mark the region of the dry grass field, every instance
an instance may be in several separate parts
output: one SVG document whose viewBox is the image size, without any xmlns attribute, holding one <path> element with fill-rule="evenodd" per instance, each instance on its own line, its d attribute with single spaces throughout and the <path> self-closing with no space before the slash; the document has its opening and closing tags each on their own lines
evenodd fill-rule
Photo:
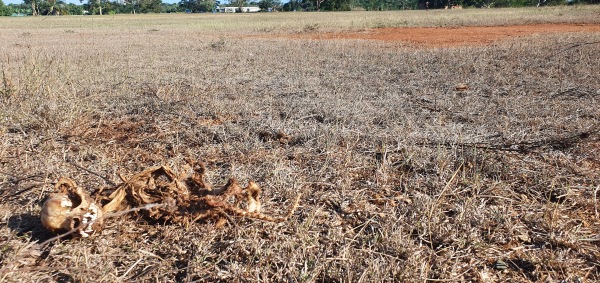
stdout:
<svg viewBox="0 0 600 283">
<path fill-rule="evenodd" d="M 0 282 L 559 282 L 600 282 L 600 32 L 568 30 L 536 33 L 536 24 L 574 24 L 594 29 L 600 25 L 600 6 L 573 6 L 565 7 L 485 10 L 324 13 L 283 13 L 231 15 L 195 14 L 0 18 Z M 156 165 L 168 165 L 180 174 L 188 158 L 206 163 L 206 180 L 218 187 L 234 176 L 244 187 L 251 179 L 261 186 L 263 213 L 270 215 L 284 215 L 300 192 L 300 205 L 287 222 L 275 223 L 231 215 L 221 228 L 211 219 L 199 221 L 156 221 L 134 213 L 106 219 L 104 230 L 87 238 L 53 238 L 40 224 L 40 208 L 61 176 L 71 178 L 93 196 L 112 190 L 127 177 Z M 529 32 L 488 39 L 477 44 L 427 45 L 427 41 L 385 40 L 364 36 L 386 29 L 426 27 L 460 31 L 462 27 L 533 25 Z"/>
</svg>

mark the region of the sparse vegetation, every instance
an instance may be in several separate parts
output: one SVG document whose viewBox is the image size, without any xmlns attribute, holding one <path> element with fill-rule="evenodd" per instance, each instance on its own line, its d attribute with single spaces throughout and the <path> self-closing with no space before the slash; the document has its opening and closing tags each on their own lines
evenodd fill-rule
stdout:
<svg viewBox="0 0 600 283">
<path fill-rule="evenodd" d="M 96 17 L 0 18 L 0 101 L 0 281 L 122 282 L 127 281 L 191 282 L 404 282 L 443 281 L 488 282 L 600 282 L 600 227 L 598 199 L 600 195 L 600 74 L 598 70 L 600 33 L 560 33 L 515 37 L 482 46 L 419 48 L 412 45 L 379 41 L 292 39 L 278 35 L 343 30 L 357 32 L 376 26 L 498 25 L 549 22 L 598 23 L 598 6 L 525 9 L 451 11 L 450 16 L 435 12 L 275 14 L 249 15 L 167 15 Z M 182 168 L 188 158 L 205 162 L 207 182 L 224 184 L 229 177 L 255 181 L 262 186 L 262 213 L 283 216 L 298 192 L 303 194 L 299 207 L 287 222 L 276 224 L 231 216 L 228 224 L 218 229 L 210 218 L 198 223 L 151 221 L 132 214 L 111 218 L 100 235 L 34 245 L 55 236 L 41 228 L 40 207 L 61 176 L 70 177 L 91 195 L 120 183 L 119 175 L 130 176 L 154 165 Z"/>
</svg>

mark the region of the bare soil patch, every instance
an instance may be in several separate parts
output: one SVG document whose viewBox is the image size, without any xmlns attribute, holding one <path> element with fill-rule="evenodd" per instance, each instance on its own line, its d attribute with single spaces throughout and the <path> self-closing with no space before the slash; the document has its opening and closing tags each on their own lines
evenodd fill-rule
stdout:
<svg viewBox="0 0 600 283">
<path fill-rule="evenodd" d="M 353 32 L 314 34 L 305 34 L 293 36 L 295 38 L 305 38 L 329 40 L 334 39 L 344 39 L 375 40 L 389 42 L 405 42 L 420 46 L 439 47 L 473 45 L 486 45 L 496 41 L 519 36 L 529 36 L 539 34 L 557 33 L 590 32 L 600 32 L 600 25 L 590 24 L 565 24 L 541 24 L 498 26 L 437 27 L 418 27 L 369 29 L 358 32 Z"/>
</svg>

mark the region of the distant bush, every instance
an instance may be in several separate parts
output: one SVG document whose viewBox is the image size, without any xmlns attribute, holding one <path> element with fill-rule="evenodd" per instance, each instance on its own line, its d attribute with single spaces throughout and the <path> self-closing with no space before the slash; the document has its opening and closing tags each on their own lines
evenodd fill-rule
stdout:
<svg viewBox="0 0 600 283">
<path fill-rule="evenodd" d="M 0 0 L 0 16 L 9 16 L 11 14 L 7 6 L 6 7 L 2 0 Z"/>
</svg>

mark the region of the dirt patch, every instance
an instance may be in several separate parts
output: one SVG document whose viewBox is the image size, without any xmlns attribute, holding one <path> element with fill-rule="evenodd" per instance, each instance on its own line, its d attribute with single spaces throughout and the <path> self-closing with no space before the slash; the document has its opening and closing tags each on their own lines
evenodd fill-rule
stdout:
<svg viewBox="0 0 600 283">
<path fill-rule="evenodd" d="M 428 27 L 406 28 L 388 28 L 370 29 L 358 32 L 329 33 L 319 34 L 305 34 L 291 36 L 294 38 L 303 38 L 329 40 L 344 39 L 373 40 L 392 42 L 405 42 L 420 46 L 438 47 L 451 46 L 478 45 L 485 45 L 493 42 L 511 37 L 520 36 L 528 36 L 537 34 L 558 33 L 587 32 L 600 32 L 600 25 L 586 24 L 537 24 L 533 25 L 494 26 L 444 27 Z"/>
</svg>

